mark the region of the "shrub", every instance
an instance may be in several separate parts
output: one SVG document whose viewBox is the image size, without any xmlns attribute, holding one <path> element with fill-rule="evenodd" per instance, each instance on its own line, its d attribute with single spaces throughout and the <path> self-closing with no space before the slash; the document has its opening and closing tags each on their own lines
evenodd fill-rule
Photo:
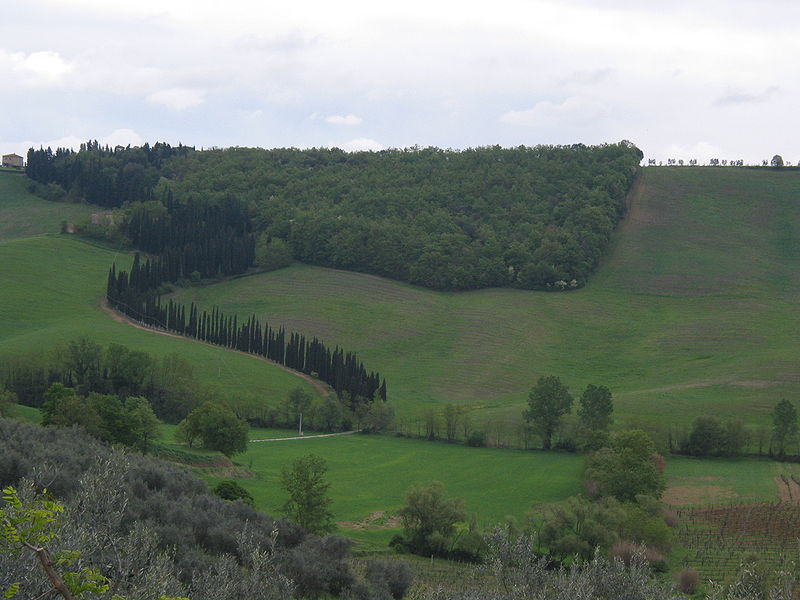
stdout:
<svg viewBox="0 0 800 600">
<path fill-rule="evenodd" d="M 699 585 L 700 579 L 699 573 L 694 568 L 683 568 L 678 575 L 677 589 L 684 594 L 694 594 Z"/>
<path fill-rule="evenodd" d="M 402 560 L 390 560 L 368 559 L 366 566 L 366 580 L 373 589 L 384 590 L 395 600 L 399 600 L 404 597 L 411 585 L 413 580 L 413 576 L 410 568 L 407 562 Z"/>
<path fill-rule="evenodd" d="M 473 431 L 467 439 L 467 445 L 471 447 L 484 447 L 486 444 L 486 436 L 485 432 L 481 431 Z"/>
<path fill-rule="evenodd" d="M 253 506 L 254 500 L 251 494 L 242 486 L 234 480 L 222 480 L 214 487 L 213 491 L 217 496 L 230 501 L 241 500 L 248 505 Z"/>
</svg>

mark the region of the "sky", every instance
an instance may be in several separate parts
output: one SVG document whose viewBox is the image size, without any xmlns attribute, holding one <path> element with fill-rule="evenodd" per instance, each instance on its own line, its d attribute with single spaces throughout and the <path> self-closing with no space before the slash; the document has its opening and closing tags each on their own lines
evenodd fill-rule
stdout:
<svg viewBox="0 0 800 600">
<path fill-rule="evenodd" d="M 201 0 L 8 0 L 0 11 L 0 153 L 25 154 L 30 146 L 75 146 L 90 138 L 110 145 L 164 142 L 202 147 L 336 147 L 351 150 L 437 146 L 458 149 L 479 146 L 634 142 L 649 159 L 743 160 L 755 165 L 777 154 L 796 165 L 800 158 L 798 142 L 800 83 L 800 4 L 794 0 L 755 1 L 503 0 L 482 1 L 406 0 L 402 2 Z"/>
</svg>

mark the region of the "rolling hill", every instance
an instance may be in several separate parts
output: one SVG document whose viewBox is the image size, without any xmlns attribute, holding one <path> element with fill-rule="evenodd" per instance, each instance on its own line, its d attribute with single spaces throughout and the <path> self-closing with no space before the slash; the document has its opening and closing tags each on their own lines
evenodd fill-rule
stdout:
<svg viewBox="0 0 800 600">
<path fill-rule="evenodd" d="M 604 264 L 584 289 L 562 294 L 501 289 L 454 293 L 431 291 L 367 275 L 301 265 L 206 287 L 181 290 L 175 298 L 248 316 L 253 313 L 274 323 L 351 348 L 386 375 L 391 399 L 409 428 L 427 406 L 453 403 L 475 409 L 476 420 L 517 420 L 531 386 L 542 374 L 559 374 L 577 395 L 587 383 L 606 384 L 615 392 L 618 423 L 644 422 L 683 425 L 703 414 L 742 419 L 751 424 L 766 424 L 773 404 L 782 397 L 796 398 L 800 389 L 798 317 L 800 234 L 800 172 L 755 169 L 663 168 L 643 170 L 631 195 L 629 213 Z"/>
<path fill-rule="evenodd" d="M 113 341 L 159 356 L 177 352 L 193 364 L 199 378 L 237 400 L 250 403 L 278 402 L 294 387 L 302 387 L 315 394 L 314 388 L 298 377 L 254 358 L 184 340 L 157 335 L 114 320 L 99 306 L 105 291 L 107 270 L 113 261 L 121 263 L 131 260 L 128 255 L 117 250 L 92 244 L 72 236 L 56 234 L 62 221 L 90 214 L 90 207 L 46 202 L 28 194 L 20 177 L 0 174 L 0 214 L 6 219 L 0 227 L 0 317 L 0 364 L 25 355 L 46 352 L 55 345 L 86 335 L 104 346 Z"/>
</svg>

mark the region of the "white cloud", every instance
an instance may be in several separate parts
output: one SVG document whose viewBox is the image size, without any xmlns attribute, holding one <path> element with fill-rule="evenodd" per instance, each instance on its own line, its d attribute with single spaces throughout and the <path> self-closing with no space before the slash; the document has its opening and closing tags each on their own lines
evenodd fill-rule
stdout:
<svg viewBox="0 0 800 600">
<path fill-rule="evenodd" d="M 349 114 L 345 116 L 337 115 L 332 115 L 325 118 L 325 122 L 336 125 L 354 126 L 362 123 L 362 119 L 352 114 Z"/>
<path fill-rule="evenodd" d="M 749 104 L 760 104 L 768 101 L 781 89 L 777 86 L 773 85 L 759 92 L 753 93 L 745 92 L 734 90 L 729 90 L 723 95 L 718 98 L 713 102 L 714 106 L 723 106 Z"/>
<path fill-rule="evenodd" d="M 699 164 L 707 164 L 711 158 L 716 158 L 722 160 L 734 160 L 742 159 L 748 161 L 746 157 L 733 154 L 718 146 L 704 141 L 701 141 L 696 143 L 687 145 L 681 144 L 670 144 L 664 147 L 657 155 L 669 158 L 682 159 L 688 163 L 689 160 L 696 159 Z"/>
<path fill-rule="evenodd" d="M 147 97 L 148 102 L 155 104 L 162 105 L 174 110 L 179 111 L 200 106 L 204 101 L 205 91 L 197 89 L 185 88 L 176 87 L 162 90 L 152 93 Z"/>
<path fill-rule="evenodd" d="M 94 132 L 88 132 L 82 136 L 71 134 L 54 139 L 33 141 L 3 142 L 3 146 L 13 147 L 15 152 L 24 156 L 29 148 L 45 148 L 49 147 L 53 149 L 60 148 L 69 148 L 77 151 L 81 145 L 91 139 L 97 139 L 101 146 L 107 145 L 113 147 L 118 145 L 127 146 L 137 146 L 142 144 L 144 140 L 137 132 L 129 128 L 119 128 L 104 136 L 97 138 Z"/>
<path fill-rule="evenodd" d="M 50 139 L 72 131 L 95 137 L 122 124 L 146 136 L 165 137 L 204 146 L 249 143 L 312 147 L 343 138 L 352 149 L 433 145 L 457 147 L 491 144 L 592 143 L 630 138 L 652 157 L 715 155 L 793 156 L 798 119 L 793 101 L 800 93 L 800 82 L 791 76 L 800 45 L 794 26 L 800 18 L 800 3 L 782 0 L 774 11 L 753 0 L 701 3 L 679 0 L 666 4 L 645 4 L 628 0 L 498 0 L 495 4 L 421 0 L 393 3 L 303 1 L 276 7 L 251 0 L 229 0 L 223 12 L 217 4 L 185 0 L 25 0 L 4 16 L 0 69 L 0 112 L 23 114 L 0 133 L 14 139 Z M 26 87 L 59 86 L 68 94 L 31 94 Z M 365 117 L 371 128 L 359 139 Z M 188 110 L 194 119 L 174 118 Z"/>
<path fill-rule="evenodd" d="M 536 103 L 531 109 L 507 112 L 500 116 L 500 122 L 508 124 L 536 128 L 560 126 L 585 123 L 595 120 L 604 113 L 604 109 L 597 102 L 578 97 L 569 97 L 559 104 L 547 100 Z"/>
<path fill-rule="evenodd" d="M 140 146 L 143 142 L 142 137 L 135 131 L 129 128 L 123 128 L 115 130 L 107 136 L 102 137 L 99 141 L 101 145 L 107 145 L 113 148 L 118 145 L 125 146 L 129 145 L 134 146 Z"/>
<path fill-rule="evenodd" d="M 341 147 L 344 150 L 353 152 L 358 151 L 379 151 L 385 148 L 384 146 L 375 140 L 368 138 L 356 138 L 342 144 Z"/>
<path fill-rule="evenodd" d="M 23 52 L 10 53 L 0 48 L 0 68 L 4 67 L 12 72 L 17 83 L 34 86 L 39 85 L 56 85 L 61 83 L 70 72 L 74 70 L 74 65 L 62 58 L 58 52 L 50 51 L 38 51 L 27 54 Z"/>
</svg>

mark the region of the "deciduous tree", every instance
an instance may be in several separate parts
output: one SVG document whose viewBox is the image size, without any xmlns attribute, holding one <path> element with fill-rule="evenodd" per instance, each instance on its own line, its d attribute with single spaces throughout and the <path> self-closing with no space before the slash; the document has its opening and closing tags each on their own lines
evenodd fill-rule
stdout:
<svg viewBox="0 0 800 600">
<path fill-rule="evenodd" d="M 557 376 L 542 376 L 530 391 L 528 403 L 529 407 L 525 414 L 525 419 L 533 424 L 541 436 L 544 450 L 550 450 L 552 443 L 552 438 L 560 423 L 562 416 L 570 412 L 573 400 L 566 387 Z"/>
<path fill-rule="evenodd" d="M 406 504 L 399 512 L 405 532 L 406 543 L 411 552 L 424 555 L 431 553 L 440 554 L 448 540 L 453 536 L 457 523 L 463 521 L 466 517 L 464 502 L 461 498 L 445 499 L 445 488 L 441 482 L 433 481 L 428 487 L 413 486 L 407 493 Z"/>
<path fill-rule="evenodd" d="M 605 386 L 597 386 L 589 384 L 583 392 L 580 399 L 580 406 L 577 412 L 583 426 L 591 430 L 607 430 L 612 423 L 613 403 L 611 391 Z"/>
<path fill-rule="evenodd" d="M 289 496 L 283 507 L 283 511 L 290 519 L 312 533 L 323 534 L 334 530 L 333 514 L 330 510 L 331 500 L 328 495 L 330 485 L 325 478 L 327 471 L 327 464 L 324 458 L 314 454 L 310 454 L 294 461 L 291 467 L 287 465 L 283 467 L 281 478 L 282 486 Z"/>
<path fill-rule="evenodd" d="M 798 431 L 798 419 L 797 412 L 793 404 L 788 399 L 781 399 L 774 408 L 772 413 L 773 423 L 773 440 L 777 447 L 778 454 L 781 456 L 785 455 L 785 450 L 787 445 L 796 438 Z"/>
<path fill-rule="evenodd" d="M 660 498 L 666 486 L 664 476 L 658 466 L 658 455 L 654 444 L 647 434 L 640 430 L 625 430 L 617 433 L 613 438 L 611 446 L 602 448 L 587 458 L 586 480 L 596 485 L 597 493 L 602 496 L 612 496 L 623 502 L 634 502 L 637 495 L 645 495 Z"/>
<path fill-rule="evenodd" d="M 179 424 L 175 434 L 177 438 L 192 446 L 198 439 L 207 448 L 219 451 L 228 456 L 246 451 L 248 439 L 248 426 L 226 405 L 214 403 L 209 401 L 193 411 Z"/>
</svg>

